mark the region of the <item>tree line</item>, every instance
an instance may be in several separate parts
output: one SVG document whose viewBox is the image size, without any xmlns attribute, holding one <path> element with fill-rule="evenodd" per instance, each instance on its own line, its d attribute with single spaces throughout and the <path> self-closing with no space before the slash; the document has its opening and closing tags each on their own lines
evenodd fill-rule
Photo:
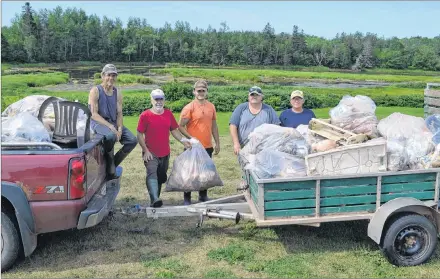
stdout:
<svg viewBox="0 0 440 279">
<path fill-rule="evenodd" d="M 52 10 L 44 9 L 35 12 L 27 1 L 20 14 L 16 14 L 10 25 L 2 27 L 1 42 L 2 62 L 30 63 L 41 62 L 45 63 L 82 61 L 123 62 L 208 64 L 218 66 L 226 65 L 281 66 L 324 66 L 332 68 L 358 70 L 376 67 L 395 69 L 407 69 L 440 70 L 440 35 L 433 38 L 422 37 L 400 38 L 383 38 L 371 33 L 337 34 L 331 40 L 305 33 L 298 26 L 294 25 L 291 33 L 275 33 L 275 29 L 268 22 L 262 31 L 231 31 L 225 21 L 217 29 L 210 26 L 206 29 L 192 28 L 188 22 L 177 21 L 174 25 L 167 23 L 162 27 L 156 28 L 147 23 L 147 19 L 130 17 L 125 28 L 120 18 L 112 19 L 105 16 L 101 18 L 94 14 L 88 16 L 84 10 L 76 8 L 68 8 L 63 10 L 60 6 Z"/>
</svg>

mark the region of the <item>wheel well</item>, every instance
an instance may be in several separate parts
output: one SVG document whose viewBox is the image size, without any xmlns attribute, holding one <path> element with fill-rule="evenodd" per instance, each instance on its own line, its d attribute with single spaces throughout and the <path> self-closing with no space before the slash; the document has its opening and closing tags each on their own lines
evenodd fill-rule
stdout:
<svg viewBox="0 0 440 279">
<path fill-rule="evenodd" d="M 433 216 L 429 213 L 431 212 L 427 212 L 423 214 L 419 212 L 411 211 L 404 211 L 398 212 L 400 211 L 396 212 L 395 212 L 389 216 L 388 217 L 383 227 L 381 237 L 380 244 L 382 247 L 385 234 L 384 232 L 386 232 L 391 224 L 397 219 L 407 215 L 419 215 L 423 216 L 427 218 L 434 223 L 435 226 L 437 227 L 435 220 L 433 220 Z"/>
<path fill-rule="evenodd" d="M 2 196 L 1 201 L 1 206 L 2 212 L 5 212 L 11 219 L 18 233 L 19 240 L 20 246 L 19 256 L 20 258 L 24 257 L 24 251 L 20 230 L 20 228 L 17 221 L 15 209 L 11 203 L 8 199 Z"/>
<path fill-rule="evenodd" d="M 2 197 L 1 200 L 1 206 L 2 212 L 6 212 L 10 214 L 12 213 L 15 218 L 15 210 L 13 206 L 12 205 L 9 200 L 4 197 Z"/>
</svg>

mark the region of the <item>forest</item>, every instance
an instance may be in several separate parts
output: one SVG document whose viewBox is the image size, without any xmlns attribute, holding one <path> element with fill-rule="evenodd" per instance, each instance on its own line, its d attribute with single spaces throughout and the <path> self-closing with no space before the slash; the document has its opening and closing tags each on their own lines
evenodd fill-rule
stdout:
<svg viewBox="0 0 440 279">
<path fill-rule="evenodd" d="M 288 68 L 294 66 L 323 66 L 336 69 L 343 69 L 359 71 L 370 68 L 440 70 L 440 34 L 433 38 L 421 37 L 399 38 L 384 38 L 372 33 L 336 34 L 332 40 L 308 34 L 297 25 L 292 25 L 292 33 L 277 33 L 269 21 L 262 31 L 232 31 L 224 21 L 217 29 L 209 25 L 207 29 L 192 28 L 188 22 L 177 21 L 173 24 L 167 22 L 163 27 L 155 27 L 148 24 L 148 18 L 130 18 L 125 24 L 118 18 L 99 17 L 94 14 L 87 14 L 84 10 L 75 7 L 63 9 L 59 6 L 53 10 L 43 9 L 36 12 L 27 1 L 8 27 L 3 25 L 1 37 L 2 61 L 9 63 L 61 63 L 81 61 L 120 62 L 157 64 L 176 63 L 191 65 L 226 66 L 279 67 Z"/>
</svg>

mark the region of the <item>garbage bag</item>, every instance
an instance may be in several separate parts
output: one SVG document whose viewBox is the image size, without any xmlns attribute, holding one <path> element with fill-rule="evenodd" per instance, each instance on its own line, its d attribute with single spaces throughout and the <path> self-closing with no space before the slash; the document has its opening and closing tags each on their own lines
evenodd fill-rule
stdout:
<svg viewBox="0 0 440 279">
<path fill-rule="evenodd" d="M 433 135 L 426 125 L 422 117 L 416 117 L 399 113 L 394 113 L 380 121 L 377 127 L 380 134 L 387 139 L 388 169 L 394 171 L 410 169 L 416 169 L 419 161 L 421 157 L 425 156 L 433 151 L 435 147 L 433 140 L 432 142 Z"/>
<path fill-rule="evenodd" d="M 34 116 L 28 112 L 22 112 L 18 114 L 8 118 L 6 121 L 2 122 L 2 142 L 21 142 L 25 141 L 32 142 L 51 142 L 51 138 L 49 133 L 41 122 Z"/>
<path fill-rule="evenodd" d="M 276 150 L 272 149 L 265 149 L 257 154 L 255 157 L 255 166 L 254 171 L 257 176 L 262 179 L 264 178 L 289 177 L 306 176 L 307 174 L 306 170 L 305 159 L 297 156 Z"/>
<path fill-rule="evenodd" d="M 248 142 L 242 150 L 242 153 L 246 158 L 248 154 L 257 154 L 263 150 L 270 148 L 271 149 L 276 150 L 301 157 L 304 157 L 309 154 L 309 150 L 310 148 L 306 141 L 296 129 L 288 127 L 283 127 L 272 124 L 263 124 L 256 128 L 255 128 L 253 132 L 248 135 Z"/>
<path fill-rule="evenodd" d="M 28 112 L 35 117 L 38 117 L 39 111 L 42 104 L 46 99 L 51 97 L 46 95 L 31 95 L 25 97 L 14 103 L 8 106 L 2 113 L 2 117 L 11 117 L 16 115 L 22 112 Z M 54 118 L 54 110 L 52 105 L 49 105 L 45 111 L 43 118 Z M 59 98 L 61 101 L 65 99 Z"/>
<path fill-rule="evenodd" d="M 372 99 L 366 96 L 358 95 L 354 97 L 346 95 L 341 100 L 337 106 L 330 110 L 331 125 L 332 124 L 346 130 L 359 134 L 365 134 L 371 137 L 377 137 L 377 128 L 378 120 L 375 114 L 376 105 Z"/>
<path fill-rule="evenodd" d="M 222 186 L 224 185 L 218 173 L 214 163 L 198 140 L 194 139 L 191 139 L 192 148 L 185 151 L 175 158 L 171 172 L 167 182 L 165 192 L 177 191 L 184 192 L 205 190 L 217 186 Z"/>
<path fill-rule="evenodd" d="M 428 128 L 433 134 L 432 140 L 437 146 L 440 142 L 440 116 L 439 114 L 435 114 L 435 115 L 428 116 L 425 121 L 425 123 Z"/>
</svg>

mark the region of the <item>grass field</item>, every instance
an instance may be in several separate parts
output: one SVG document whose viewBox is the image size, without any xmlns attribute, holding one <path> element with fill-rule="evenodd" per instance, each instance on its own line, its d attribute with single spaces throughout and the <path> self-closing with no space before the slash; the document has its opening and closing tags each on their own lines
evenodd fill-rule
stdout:
<svg viewBox="0 0 440 279">
<path fill-rule="evenodd" d="M 440 82 L 440 76 L 434 76 L 410 75 L 386 74 L 375 74 L 353 73 L 327 72 L 312 72 L 296 71 L 274 70 L 269 70 L 251 69 L 247 70 L 231 69 L 204 69 L 174 68 L 168 68 L 164 69 L 154 69 L 150 71 L 160 74 L 172 74 L 174 78 L 185 77 L 199 77 L 207 79 L 211 81 L 221 81 L 228 82 L 232 81 L 239 82 L 244 82 L 279 81 L 285 81 L 289 79 L 304 79 L 308 80 L 313 79 L 333 80 L 344 81 L 374 81 L 391 82 L 395 83 L 400 82 Z"/>
<path fill-rule="evenodd" d="M 440 278 L 440 265 L 439 250 L 430 262 L 419 267 L 398 268 L 389 264 L 381 254 L 377 245 L 367 237 L 367 221 L 322 224 L 321 227 L 288 226 L 265 228 L 256 228 L 252 222 L 243 222 L 237 225 L 231 221 L 206 220 L 202 228 L 194 228 L 199 218 L 148 219 L 144 217 L 129 217 L 116 214 L 106 219 L 96 227 L 83 230 L 71 230 L 46 234 L 39 236 L 39 244 L 34 254 L 6 273 L 1 275 L 5 278 L 142 278 L 148 277 L 161 278 L 234 278 L 430 278 Z M 225 186 L 209 190 L 210 198 L 218 198 L 236 193 L 236 187 L 240 180 L 240 172 L 236 158 L 233 154 L 231 140 L 227 131 L 229 113 L 220 113 L 218 118 L 221 136 L 221 153 L 213 157 Z M 141 152 L 138 145 L 122 164 L 124 170 L 121 190 L 117 199 L 117 207 L 138 203 L 147 204 L 147 194 L 145 184 L 145 169 L 141 161 Z M 394 108 L 378 108 L 377 113 L 380 119 L 395 111 L 420 116 L 424 109 Z M 182 205 L 183 198 L 181 193 L 162 193 L 165 205 Z M 182 151 L 182 145 L 173 139 L 171 143 L 172 151 L 171 161 Z M 134 132 L 137 122 L 137 117 L 125 117 L 124 122 Z M 314 110 L 318 117 L 326 117 L 328 109 Z M 198 198 L 198 193 L 193 193 L 193 200 Z"/>
</svg>

